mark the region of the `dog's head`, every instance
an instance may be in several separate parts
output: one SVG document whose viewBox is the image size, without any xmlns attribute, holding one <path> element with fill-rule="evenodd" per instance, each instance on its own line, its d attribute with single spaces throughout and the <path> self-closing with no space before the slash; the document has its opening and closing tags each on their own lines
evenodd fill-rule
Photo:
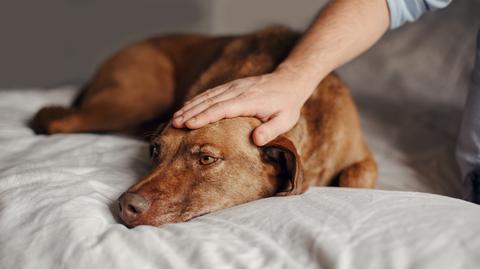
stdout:
<svg viewBox="0 0 480 269">
<path fill-rule="evenodd" d="M 289 195 L 303 193 L 307 187 L 303 182 L 303 173 L 299 156 L 293 143 L 285 136 L 279 137 L 264 147 L 256 147 L 251 140 L 251 131 L 261 123 L 256 118 L 225 119 L 196 130 L 176 129 L 168 125 L 153 138 L 151 146 L 151 155 L 154 165 L 152 171 L 119 198 L 119 214 L 123 221 L 130 227 L 144 224 L 157 226 L 166 223 L 182 222 L 210 212 L 273 195 Z"/>
</svg>

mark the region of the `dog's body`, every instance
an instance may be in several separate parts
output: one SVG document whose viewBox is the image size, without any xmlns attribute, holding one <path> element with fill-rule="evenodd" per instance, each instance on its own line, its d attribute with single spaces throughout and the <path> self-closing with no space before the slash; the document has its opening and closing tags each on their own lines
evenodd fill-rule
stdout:
<svg viewBox="0 0 480 269">
<path fill-rule="evenodd" d="M 300 119 L 294 128 L 265 147 L 259 148 L 252 143 L 249 133 L 261 123 L 258 119 L 241 117 L 232 119 L 225 119 L 196 130 L 177 129 L 168 124 L 156 133 L 152 139 L 154 159 L 158 159 L 153 171 L 120 198 L 120 216 L 130 226 L 145 224 L 159 225 L 163 223 L 183 221 L 212 211 L 261 198 L 276 195 L 301 194 L 311 185 L 323 186 L 330 184 L 338 177 L 338 186 L 374 188 L 377 174 L 376 163 L 363 140 L 358 115 L 348 90 L 336 76 L 331 74 L 322 81 L 302 109 Z M 103 65 L 89 85 L 77 99 L 73 108 L 48 107 L 39 111 L 33 121 L 34 128 L 37 132 L 51 134 L 102 131 L 122 131 L 143 128 L 145 124 L 168 119 L 181 103 L 209 88 L 239 78 L 271 72 L 286 56 L 298 38 L 298 34 L 281 27 L 274 27 L 248 35 L 233 37 L 210 37 L 190 35 L 174 35 L 150 39 L 127 48 L 116 54 Z"/>
</svg>

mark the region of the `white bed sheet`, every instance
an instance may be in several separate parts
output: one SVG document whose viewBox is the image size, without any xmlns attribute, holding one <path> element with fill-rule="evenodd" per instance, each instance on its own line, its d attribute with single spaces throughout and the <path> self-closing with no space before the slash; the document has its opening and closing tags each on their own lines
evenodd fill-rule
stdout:
<svg viewBox="0 0 480 269">
<path fill-rule="evenodd" d="M 421 22 L 391 33 L 369 53 L 340 70 L 342 76 L 352 87 L 361 115 L 366 138 L 380 167 L 379 190 L 355 190 L 332 188 L 312 188 L 303 196 L 270 198 L 209 214 L 185 223 L 155 227 L 142 226 L 128 229 L 116 221 L 113 211 L 116 198 L 146 171 L 149 165 L 146 143 L 122 136 L 85 134 L 46 136 L 35 136 L 25 124 L 38 108 L 47 103 L 68 103 L 75 91 L 74 86 L 45 91 L 41 89 L 0 91 L 0 269 L 29 268 L 35 269 L 68 268 L 377 268 L 480 268 L 480 206 L 445 196 L 462 197 L 462 185 L 454 162 L 453 153 L 462 107 L 468 86 L 468 77 L 472 64 L 475 33 L 480 23 L 480 0 L 453 1 L 448 9 L 427 15 Z"/>
<path fill-rule="evenodd" d="M 301 196 L 265 199 L 203 216 L 186 223 L 157 227 L 141 226 L 130 230 L 118 223 L 113 213 L 116 198 L 148 169 L 147 144 L 131 138 L 111 135 L 78 134 L 72 135 L 35 136 L 25 123 L 41 105 L 47 103 L 68 103 L 76 90 L 72 87 L 48 90 L 16 90 L 0 92 L 0 268 L 248 268 L 477 268 L 480 263 L 480 206 L 444 196 L 412 192 L 369 190 L 353 190 L 333 188 L 313 188 Z M 367 134 L 380 164 L 380 184 L 384 189 L 436 191 L 427 184 L 429 178 L 418 174 L 389 143 L 383 143 L 381 137 L 384 131 L 368 118 L 364 118 Z M 419 155 L 426 156 L 436 153 L 427 152 Z M 447 190 L 439 187 L 440 192 Z"/>
</svg>

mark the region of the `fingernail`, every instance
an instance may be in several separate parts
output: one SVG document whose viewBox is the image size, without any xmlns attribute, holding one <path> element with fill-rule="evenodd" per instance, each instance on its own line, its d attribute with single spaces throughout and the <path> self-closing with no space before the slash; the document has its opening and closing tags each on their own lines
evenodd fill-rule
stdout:
<svg viewBox="0 0 480 269">
<path fill-rule="evenodd" d="M 185 125 L 190 128 L 193 127 L 191 126 L 196 124 L 194 123 L 198 120 L 196 118 L 192 118 L 188 120 L 185 122 Z"/>
<path fill-rule="evenodd" d="M 176 123 L 181 123 L 183 119 L 183 117 L 181 116 L 176 116 L 174 119 L 174 121 L 178 122 Z"/>
<path fill-rule="evenodd" d="M 257 134 L 257 143 L 260 145 L 258 146 L 263 146 L 265 139 L 263 135 L 259 134 L 258 136 Z"/>
</svg>

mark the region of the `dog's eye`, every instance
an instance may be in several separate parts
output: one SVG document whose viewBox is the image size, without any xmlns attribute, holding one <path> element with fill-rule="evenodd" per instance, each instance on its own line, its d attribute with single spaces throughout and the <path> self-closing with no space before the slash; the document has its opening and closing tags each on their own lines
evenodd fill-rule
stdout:
<svg viewBox="0 0 480 269">
<path fill-rule="evenodd" d="M 150 156 L 152 160 L 157 160 L 159 156 L 160 152 L 160 148 L 158 144 L 153 144 L 151 145 L 150 146 Z"/>
<path fill-rule="evenodd" d="M 214 157 L 209 155 L 202 155 L 199 160 L 200 164 L 205 165 L 207 165 L 215 163 L 219 158 Z"/>
</svg>

